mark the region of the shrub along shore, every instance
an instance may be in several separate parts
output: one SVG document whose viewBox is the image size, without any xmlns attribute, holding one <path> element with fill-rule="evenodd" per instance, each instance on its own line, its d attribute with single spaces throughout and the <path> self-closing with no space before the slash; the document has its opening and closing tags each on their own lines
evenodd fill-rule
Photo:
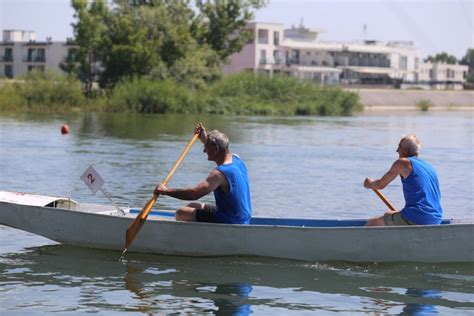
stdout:
<svg viewBox="0 0 474 316">
<path fill-rule="evenodd" d="M 286 76 L 278 76 L 271 78 L 267 76 L 248 73 L 226 76 L 209 84 L 205 89 L 191 89 L 170 80 L 162 80 L 136 79 L 120 82 L 112 90 L 95 90 L 91 96 L 84 96 L 80 81 L 54 73 L 31 72 L 20 81 L 12 81 L 6 80 L 0 84 L 0 112 L 58 112 L 81 111 L 148 113 L 173 113 L 251 115 L 350 115 L 362 109 L 357 93 L 346 91 L 336 87 L 317 86 L 310 82 Z"/>
</svg>

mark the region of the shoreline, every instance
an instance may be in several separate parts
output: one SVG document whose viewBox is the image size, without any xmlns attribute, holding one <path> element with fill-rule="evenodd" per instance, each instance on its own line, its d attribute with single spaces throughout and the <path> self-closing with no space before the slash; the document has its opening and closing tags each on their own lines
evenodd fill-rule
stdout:
<svg viewBox="0 0 474 316">
<path fill-rule="evenodd" d="M 360 101 L 364 108 L 364 111 L 382 110 L 391 111 L 410 111 L 414 110 L 421 111 L 418 101 L 426 100 L 432 104 L 428 109 L 430 111 L 474 111 L 474 91 L 468 90 L 444 90 L 440 91 L 436 90 L 407 90 L 385 89 L 345 89 L 359 94 Z"/>
<path fill-rule="evenodd" d="M 391 111 L 395 112 L 400 111 L 423 111 L 416 105 L 401 105 L 403 106 L 397 105 L 363 105 L 363 112 L 378 111 Z M 426 111 L 449 112 L 467 112 L 474 111 L 474 106 L 452 105 L 446 106 L 432 106 Z"/>
</svg>

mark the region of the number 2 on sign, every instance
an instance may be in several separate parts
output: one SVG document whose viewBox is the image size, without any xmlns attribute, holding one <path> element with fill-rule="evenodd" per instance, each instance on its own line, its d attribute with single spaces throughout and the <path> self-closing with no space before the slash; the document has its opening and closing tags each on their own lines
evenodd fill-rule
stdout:
<svg viewBox="0 0 474 316">
<path fill-rule="evenodd" d="M 92 184 L 96 181 L 95 180 L 94 176 L 90 173 L 87 175 L 88 180 L 89 178 L 90 184 Z"/>
</svg>

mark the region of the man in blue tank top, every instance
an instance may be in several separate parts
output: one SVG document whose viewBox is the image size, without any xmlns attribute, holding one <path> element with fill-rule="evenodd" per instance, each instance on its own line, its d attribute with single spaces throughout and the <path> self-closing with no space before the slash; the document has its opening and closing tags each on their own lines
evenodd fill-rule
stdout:
<svg viewBox="0 0 474 316">
<path fill-rule="evenodd" d="M 369 219 L 367 226 L 419 225 L 427 225 L 440 224 L 442 219 L 442 208 L 440 202 L 441 196 L 437 174 L 434 168 L 428 163 L 418 158 L 421 143 L 415 135 L 408 135 L 401 138 L 397 151 L 400 157 L 393 164 L 386 174 L 377 180 L 366 178 L 364 182 L 364 186 L 369 189 L 375 189 L 380 190 L 384 188 L 399 175 L 402 181 L 404 197 L 406 203 L 404 208 L 400 211 L 387 211 L 383 216 L 375 218 Z"/>
<path fill-rule="evenodd" d="M 215 197 L 216 205 L 194 202 L 178 209 L 175 216 L 177 220 L 237 224 L 248 224 L 251 218 L 252 212 L 249 183 L 246 165 L 239 156 L 230 152 L 229 147 L 229 141 L 226 135 L 216 130 L 211 131 L 208 135 L 203 125 L 199 123 L 196 128 L 196 133 L 199 133 L 199 137 L 204 146 L 204 153 L 206 153 L 209 161 L 213 161 L 218 165 L 205 179 L 192 188 L 174 189 L 168 188 L 162 184 L 157 186 L 154 193 L 161 195 L 166 195 L 183 200 L 197 200 L 213 191 Z"/>
</svg>

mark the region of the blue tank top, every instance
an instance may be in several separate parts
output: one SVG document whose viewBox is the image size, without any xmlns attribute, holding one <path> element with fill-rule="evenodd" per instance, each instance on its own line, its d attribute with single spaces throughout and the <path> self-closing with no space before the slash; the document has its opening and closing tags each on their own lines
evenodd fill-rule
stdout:
<svg viewBox="0 0 474 316">
<path fill-rule="evenodd" d="M 440 202 L 441 196 L 437 174 L 433 167 L 426 162 L 415 157 L 409 157 L 412 167 L 412 171 L 409 176 L 405 179 L 402 178 L 403 191 L 406 204 L 401 213 L 402 217 L 405 219 L 420 225 L 433 224 L 440 224 L 442 217 L 442 208 Z"/>
<path fill-rule="evenodd" d="M 246 166 L 242 160 L 236 155 L 232 155 L 232 163 L 218 166 L 216 169 L 223 173 L 226 178 L 229 185 L 229 191 L 225 192 L 218 188 L 214 191 L 214 195 L 216 203 L 216 218 L 219 223 L 241 224 L 249 224 L 252 215 L 252 211 L 249 184 L 247 170 Z"/>
</svg>

